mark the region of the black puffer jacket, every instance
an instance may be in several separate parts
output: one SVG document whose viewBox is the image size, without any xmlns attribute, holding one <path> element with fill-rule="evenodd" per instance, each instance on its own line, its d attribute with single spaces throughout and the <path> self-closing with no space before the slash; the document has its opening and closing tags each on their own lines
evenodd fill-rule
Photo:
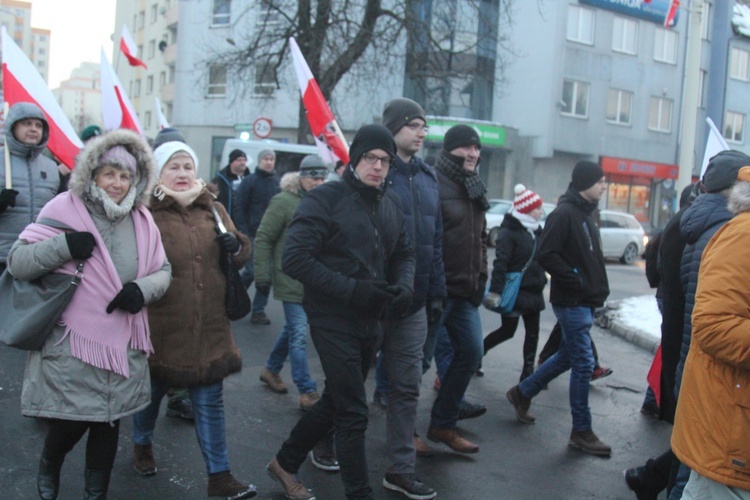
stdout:
<svg viewBox="0 0 750 500">
<path fill-rule="evenodd" d="M 732 216 L 727 207 L 728 198 L 718 193 L 705 193 L 698 197 L 684 213 L 680 223 L 681 234 L 687 244 L 683 253 L 680 266 L 680 273 L 685 299 L 685 306 L 680 360 L 676 370 L 675 381 L 675 395 L 679 395 L 683 369 L 690 346 L 692 335 L 692 314 L 694 306 L 701 260 L 704 249 L 714 235 Z"/>
<path fill-rule="evenodd" d="M 597 203 L 586 200 L 570 186 L 567 192 L 561 196 L 557 206 L 546 219 L 539 251 L 539 263 L 551 276 L 551 287 L 550 302 L 554 305 L 564 307 L 601 307 L 609 294 L 608 280 L 602 250 L 600 234 L 595 218 Z"/>
<path fill-rule="evenodd" d="M 302 198 L 287 233 L 282 260 L 282 271 L 302 283 L 304 288 L 303 305 L 310 325 L 350 333 L 359 337 L 373 336 L 383 312 L 373 308 L 365 309 L 357 307 L 350 302 L 357 280 L 374 280 L 403 285 L 413 290 L 415 270 L 415 255 L 405 228 L 402 212 L 394 195 L 377 189 L 364 186 L 348 168 L 343 177 L 343 182 L 330 182 L 315 188 Z"/>
<path fill-rule="evenodd" d="M 541 227 L 535 231 L 535 237 L 526 229 L 518 219 L 509 213 L 506 213 L 497 238 L 496 255 L 493 265 L 490 288 L 490 292 L 501 294 L 505 283 L 506 272 L 520 272 L 532 256 L 533 251 L 534 256 L 522 278 L 517 299 L 513 310 L 522 313 L 542 311 L 545 307 L 543 292 L 547 279 L 544 270 L 538 262 L 539 243 L 542 232 Z"/>
<path fill-rule="evenodd" d="M 249 237 L 254 238 L 263 216 L 269 204 L 272 197 L 280 192 L 279 180 L 272 174 L 257 167 L 254 173 L 245 177 L 241 182 L 234 194 L 231 216 L 238 230 Z"/>
</svg>

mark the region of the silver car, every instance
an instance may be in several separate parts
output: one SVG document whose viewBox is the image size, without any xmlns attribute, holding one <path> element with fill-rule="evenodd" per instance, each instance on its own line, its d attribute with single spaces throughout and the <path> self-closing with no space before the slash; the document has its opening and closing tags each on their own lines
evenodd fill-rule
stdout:
<svg viewBox="0 0 750 500">
<path fill-rule="evenodd" d="M 498 235 L 500 230 L 500 226 L 506 213 L 512 209 L 513 204 L 513 200 L 497 199 L 489 199 L 490 207 L 485 216 L 488 234 L 489 232 L 488 246 L 494 247 Z M 539 223 L 543 227 L 547 216 L 554 209 L 556 205 L 549 203 L 543 203 L 542 207 L 543 213 Z"/>
<path fill-rule="evenodd" d="M 633 264 L 644 251 L 648 238 L 642 226 L 634 216 L 624 212 L 609 210 L 600 210 L 600 231 L 604 258 L 617 258 L 624 264 Z"/>
</svg>

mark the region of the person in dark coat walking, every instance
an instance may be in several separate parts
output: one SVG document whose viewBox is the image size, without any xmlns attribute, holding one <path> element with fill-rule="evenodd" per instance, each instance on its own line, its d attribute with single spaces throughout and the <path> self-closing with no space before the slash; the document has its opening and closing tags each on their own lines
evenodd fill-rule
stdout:
<svg viewBox="0 0 750 500">
<path fill-rule="evenodd" d="M 545 307 L 543 292 L 547 282 L 545 272 L 538 261 L 538 248 L 542 231 L 539 221 L 543 213 L 541 197 L 521 184 L 517 184 L 514 189 L 515 197 L 512 210 L 506 214 L 500 228 L 496 244 L 496 257 L 494 261 L 489 292 L 484 301 L 485 306 L 491 310 L 499 306 L 507 272 L 524 272 L 513 311 L 502 315 L 502 325 L 484 338 L 484 354 L 499 344 L 513 337 L 522 316 L 526 332 L 523 348 L 523 366 L 520 379 L 525 379 L 533 373 L 539 335 L 540 313 Z"/>
<path fill-rule="evenodd" d="M 220 170 L 211 182 L 218 190 L 217 200 L 224 206 L 229 214 L 232 214 L 234 193 L 244 178 L 249 175 L 249 170 L 247 166 L 247 156 L 243 150 L 235 149 L 229 153 L 229 162 L 227 166 Z"/>
<path fill-rule="evenodd" d="M 368 407 L 364 382 L 374 359 L 381 334 L 381 321 L 385 315 L 399 317 L 407 313 L 412 299 L 415 268 L 414 252 L 405 227 L 403 215 L 395 197 L 386 191 L 385 179 L 397 151 L 391 132 L 381 125 L 365 125 L 357 132 L 350 148 L 350 164 L 345 171 L 342 182 L 328 182 L 312 190 L 302 199 L 289 228 L 282 258 L 282 271 L 303 284 L 303 305 L 310 325 L 311 333 L 326 379 L 321 399 L 304 414 L 268 466 L 269 475 L 281 483 L 288 498 L 301 500 L 315 498 L 295 475 L 310 451 L 331 429 L 335 428 L 335 446 L 346 496 L 350 499 L 373 499 L 373 492 L 369 483 L 364 434 L 368 423 Z"/>
</svg>

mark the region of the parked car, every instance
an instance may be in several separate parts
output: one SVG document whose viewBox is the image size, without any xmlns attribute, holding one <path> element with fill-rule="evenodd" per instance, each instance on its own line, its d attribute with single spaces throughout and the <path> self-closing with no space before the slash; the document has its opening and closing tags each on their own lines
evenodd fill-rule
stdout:
<svg viewBox="0 0 750 500">
<path fill-rule="evenodd" d="M 488 246 L 494 247 L 497 236 L 499 234 L 500 226 L 506 213 L 512 209 L 513 204 L 513 200 L 497 199 L 489 199 L 490 208 L 486 213 L 486 222 L 489 235 Z M 549 203 L 543 203 L 542 209 L 543 213 L 540 223 L 543 227 L 547 215 L 554 209 L 556 205 Z"/>
<path fill-rule="evenodd" d="M 604 258 L 617 258 L 624 264 L 633 264 L 643 253 L 648 242 L 648 238 L 642 226 L 634 216 L 628 213 L 610 210 L 600 210 L 600 229 Z"/>
</svg>

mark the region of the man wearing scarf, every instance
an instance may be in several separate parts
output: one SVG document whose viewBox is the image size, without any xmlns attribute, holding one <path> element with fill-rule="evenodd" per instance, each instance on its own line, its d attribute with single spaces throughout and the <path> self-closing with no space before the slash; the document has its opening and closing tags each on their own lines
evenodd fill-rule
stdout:
<svg viewBox="0 0 750 500">
<path fill-rule="evenodd" d="M 446 372 L 432 410 L 431 421 L 427 436 L 431 441 L 443 443 L 459 453 L 476 453 L 480 448 L 459 435 L 457 428 L 461 402 L 473 374 L 477 369 L 483 356 L 482 331 L 478 308 L 482 303 L 488 274 L 485 213 L 489 207 L 485 186 L 478 175 L 481 145 L 477 131 L 466 125 L 456 125 L 446 132 L 443 145 L 436 162 L 443 224 L 443 254 L 448 299 L 441 320 L 450 338 L 455 353 Z"/>
</svg>

